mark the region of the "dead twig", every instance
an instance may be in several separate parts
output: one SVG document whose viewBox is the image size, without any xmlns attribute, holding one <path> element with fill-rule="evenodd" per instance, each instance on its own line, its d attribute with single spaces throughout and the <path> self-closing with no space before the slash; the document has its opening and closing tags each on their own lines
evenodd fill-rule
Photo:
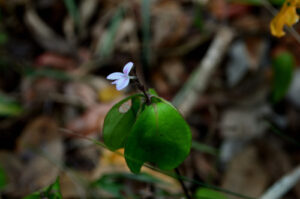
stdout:
<svg viewBox="0 0 300 199">
<path fill-rule="evenodd" d="M 212 43 L 203 59 L 198 66 L 189 79 L 173 100 L 173 104 L 179 109 L 183 116 L 187 116 L 195 105 L 197 101 L 199 94 L 203 93 L 210 79 L 212 74 L 216 69 L 223 57 L 226 53 L 227 48 L 232 40 L 234 36 L 233 31 L 227 27 L 222 27 L 217 33 Z"/>
<path fill-rule="evenodd" d="M 75 48 L 64 40 L 65 39 L 61 37 L 57 34 L 42 20 L 41 19 L 33 8 L 27 8 L 24 16 L 25 20 L 25 22 L 30 30 L 33 34 L 34 35 L 34 39 L 43 47 L 48 50 L 75 56 Z"/>
<path fill-rule="evenodd" d="M 297 184 L 296 183 L 300 180 L 300 164 L 299 166 L 295 168 L 292 172 L 289 173 L 284 176 L 279 180 L 264 193 L 260 198 L 261 199 L 278 199 L 280 198 L 293 187 Z"/>
</svg>

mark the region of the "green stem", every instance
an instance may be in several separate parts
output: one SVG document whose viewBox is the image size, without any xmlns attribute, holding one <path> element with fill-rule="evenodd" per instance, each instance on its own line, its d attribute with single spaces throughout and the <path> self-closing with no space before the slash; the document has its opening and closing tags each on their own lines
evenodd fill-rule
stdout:
<svg viewBox="0 0 300 199">
<path fill-rule="evenodd" d="M 182 188 L 187 199 L 192 199 L 192 197 L 190 195 L 188 190 L 183 181 L 181 177 L 180 172 L 178 168 L 175 168 L 176 176 L 177 174 L 177 179 L 179 182 Z"/>
</svg>

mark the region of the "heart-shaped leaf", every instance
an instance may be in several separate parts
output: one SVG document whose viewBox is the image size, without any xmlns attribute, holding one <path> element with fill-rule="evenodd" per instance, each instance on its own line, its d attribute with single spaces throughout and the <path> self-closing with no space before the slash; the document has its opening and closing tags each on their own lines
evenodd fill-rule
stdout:
<svg viewBox="0 0 300 199">
<path fill-rule="evenodd" d="M 111 108 L 106 117 L 104 121 L 103 132 L 103 138 L 104 142 L 109 149 L 114 150 L 124 147 L 125 140 L 129 133 L 131 128 L 136 120 L 136 117 L 140 110 L 142 106 L 142 97 L 142 94 L 132 95 L 122 100 Z"/>
<path fill-rule="evenodd" d="M 138 173 L 144 162 L 150 162 L 164 170 L 170 170 L 178 166 L 188 155 L 191 147 L 191 133 L 188 125 L 178 111 L 168 102 L 160 98 L 153 96 L 151 105 L 146 106 L 142 113 L 138 117 L 130 132 L 125 144 L 125 158 L 128 166 L 133 173 Z"/>
</svg>

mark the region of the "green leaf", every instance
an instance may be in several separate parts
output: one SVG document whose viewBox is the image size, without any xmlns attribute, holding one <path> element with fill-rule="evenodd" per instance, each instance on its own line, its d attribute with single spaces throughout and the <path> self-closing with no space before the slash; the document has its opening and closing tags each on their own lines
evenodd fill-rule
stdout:
<svg viewBox="0 0 300 199">
<path fill-rule="evenodd" d="M 80 17 L 79 13 L 75 0 L 64 0 L 65 5 L 67 9 L 75 24 L 78 26 L 80 22 Z"/>
<path fill-rule="evenodd" d="M 103 134 L 103 138 L 104 142 L 109 149 L 114 150 L 124 147 L 124 143 L 129 133 L 131 128 L 136 120 L 136 117 L 142 105 L 142 95 L 138 94 L 137 95 L 133 95 L 126 98 L 122 100 L 111 108 L 111 109 L 106 116 L 104 121 Z"/>
<path fill-rule="evenodd" d="M 141 19 L 142 47 L 142 61 L 143 67 L 145 71 L 149 70 L 151 55 L 152 51 L 151 50 L 151 13 L 152 1 L 146 0 L 142 0 L 140 6 L 141 4 Z"/>
<path fill-rule="evenodd" d="M 8 39 L 8 35 L 6 33 L 2 32 L 0 32 L 0 45 L 7 43 Z"/>
<path fill-rule="evenodd" d="M 188 125 L 179 113 L 169 102 L 157 97 L 152 97 L 152 104 L 145 107 L 145 110 L 140 114 L 130 132 L 125 144 L 125 158 L 128 166 L 133 173 L 138 173 L 144 162 L 149 162 L 154 164 L 164 170 L 170 170 L 178 166 L 188 155 L 191 147 L 191 133 Z"/>
<path fill-rule="evenodd" d="M 116 10 L 114 15 L 110 22 L 107 32 L 102 36 L 103 38 L 99 43 L 96 48 L 98 50 L 96 50 L 100 57 L 106 58 L 110 57 L 114 49 L 115 37 L 121 24 L 123 17 L 123 8 L 121 7 Z"/>
<path fill-rule="evenodd" d="M 227 197 L 225 197 L 222 193 L 215 191 L 211 189 L 205 188 L 201 188 L 197 189 L 197 190 L 195 194 L 195 198 L 198 199 L 227 199 Z"/>
<path fill-rule="evenodd" d="M 41 196 L 40 192 L 35 192 L 23 198 L 24 199 L 40 199 L 41 197 Z"/>
<path fill-rule="evenodd" d="M 203 15 L 203 11 L 202 4 L 201 6 L 200 4 L 196 6 L 195 11 L 194 24 L 199 30 L 203 30 L 204 24 Z"/>
<path fill-rule="evenodd" d="M 22 111 L 22 107 L 19 104 L 15 103 L 4 103 L 0 102 L 0 116 L 16 116 L 20 115 Z"/>
<path fill-rule="evenodd" d="M 55 182 L 47 187 L 44 188 L 40 191 L 35 192 L 23 198 L 24 199 L 38 199 L 42 198 L 55 199 L 62 199 L 62 196 L 60 191 L 59 178 L 57 178 Z"/>
<path fill-rule="evenodd" d="M 18 102 L 11 98 L 2 94 L 0 94 L 0 116 L 17 116 L 21 114 L 23 110 L 21 106 Z"/>
<path fill-rule="evenodd" d="M 121 192 L 124 186 L 123 184 L 119 182 L 114 178 L 109 175 L 105 175 L 96 181 L 92 183 L 92 187 L 96 187 L 109 193 L 114 197 L 120 197 L 122 196 Z"/>
<path fill-rule="evenodd" d="M 158 98 L 158 95 L 156 91 L 152 88 L 148 89 L 149 94 L 154 95 L 152 96 L 157 96 Z"/>
<path fill-rule="evenodd" d="M 289 88 L 292 78 L 294 64 L 295 66 L 293 55 L 287 52 L 283 52 L 277 56 L 273 59 L 272 64 L 274 75 L 272 86 L 272 92 L 271 97 L 273 102 L 276 103 L 280 101 L 286 94 Z"/>
<path fill-rule="evenodd" d="M 194 149 L 202 152 L 205 153 L 217 156 L 219 154 L 219 150 L 211 146 L 201 143 L 194 141 L 192 141 L 192 148 Z"/>
<path fill-rule="evenodd" d="M 283 3 L 286 1 L 284 0 L 269 0 L 269 1 L 271 4 L 280 6 L 284 4 Z"/>
<path fill-rule="evenodd" d="M 114 177 L 118 178 L 122 178 L 129 179 L 141 182 L 148 183 L 162 183 L 164 182 L 159 179 L 149 174 L 145 173 L 134 174 L 128 173 L 116 173 L 118 174 L 114 174 Z"/>
<path fill-rule="evenodd" d="M 5 171 L 0 165 L 0 191 L 3 190 L 7 183 L 6 174 L 5 175 Z"/>
<path fill-rule="evenodd" d="M 231 0 L 231 2 L 244 4 L 248 5 L 261 6 L 265 3 L 261 0 Z M 280 6 L 284 3 L 285 0 L 268 0 L 271 4 L 275 5 Z"/>
<path fill-rule="evenodd" d="M 92 187 L 97 187 L 109 193 L 114 197 L 121 197 L 122 195 L 121 193 L 125 191 L 124 188 L 124 184 L 122 180 L 126 179 L 147 183 L 162 183 L 164 182 L 146 173 L 135 174 L 127 173 L 112 173 L 110 174 L 106 174 L 102 176 L 102 177 L 91 184 Z"/>
<path fill-rule="evenodd" d="M 253 5 L 258 6 L 262 5 L 262 1 L 260 0 L 230 0 L 235 3 L 239 3 L 249 5 Z"/>
<path fill-rule="evenodd" d="M 26 68 L 26 75 L 33 78 L 42 77 L 47 77 L 60 80 L 69 81 L 67 80 L 72 80 L 72 76 L 65 72 L 60 70 L 54 69 L 38 69 L 38 70 L 30 68 Z"/>
</svg>

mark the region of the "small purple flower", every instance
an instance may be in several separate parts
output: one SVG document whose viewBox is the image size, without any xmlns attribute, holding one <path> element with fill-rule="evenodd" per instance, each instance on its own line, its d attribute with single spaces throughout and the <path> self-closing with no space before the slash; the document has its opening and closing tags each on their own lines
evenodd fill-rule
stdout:
<svg viewBox="0 0 300 199">
<path fill-rule="evenodd" d="M 132 62 L 128 62 L 124 67 L 123 69 L 123 73 L 119 72 L 114 72 L 107 76 L 107 79 L 112 80 L 116 80 L 112 82 L 112 84 L 116 84 L 116 88 L 117 90 L 121 90 L 128 86 L 130 79 L 136 78 L 132 76 L 129 76 L 129 74 L 133 66 L 133 64 Z"/>
</svg>

